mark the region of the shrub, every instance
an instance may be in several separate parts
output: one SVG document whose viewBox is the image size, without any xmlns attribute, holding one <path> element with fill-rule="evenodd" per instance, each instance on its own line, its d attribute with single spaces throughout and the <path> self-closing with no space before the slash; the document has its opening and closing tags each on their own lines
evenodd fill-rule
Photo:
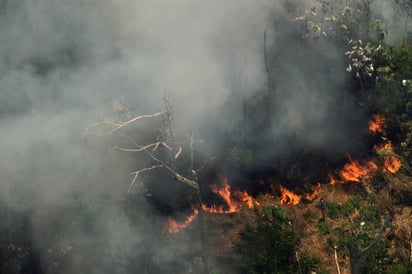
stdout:
<svg viewBox="0 0 412 274">
<path fill-rule="evenodd" d="M 278 206 L 271 206 L 264 209 L 260 218 L 256 221 L 256 225 L 246 224 L 240 233 L 240 240 L 234 245 L 234 250 L 237 255 L 239 264 L 245 273 L 309 273 L 316 268 L 319 261 L 304 254 L 297 263 L 296 252 L 299 241 L 297 236 L 290 225 L 290 221 L 286 216 L 286 212 Z"/>
</svg>

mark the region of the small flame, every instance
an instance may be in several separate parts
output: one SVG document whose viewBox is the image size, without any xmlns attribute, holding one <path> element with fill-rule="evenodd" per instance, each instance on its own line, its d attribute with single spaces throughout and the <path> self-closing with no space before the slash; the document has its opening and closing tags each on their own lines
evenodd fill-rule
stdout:
<svg viewBox="0 0 412 274">
<path fill-rule="evenodd" d="M 369 132 L 372 134 L 376 134 L 378 133 L 385 134 L 385 128 L 384 130 L 386 120 L 384 116 L 376 114 L 375 114 L 371 116 L 373 119 L 369 121 Z"/>
<path fill-rule="evenodd" d="M 302 196 L 298 195 L 287 189 L 281 185 L 279 185 L 279 190 L 281 194 L 280 200 L 280 204 L 283 205 L 294 205 L 299 204 L 301 197 Z"/>
<path fill-rule="evenodd" d="M 197 208 L 193 205 L 191 205 L 193 212 L 193 214 L 187 217 L 184 222 L 180 223 L 175 220 L 174 218 L 170 217 L 169 218 L 169 224 L 168 233 L 170 234 L 174 234 L 178 233 L 183 229 L 187 227 L 193 220 L 195 220 L 198 214 L 199 213 Z"/>
<path fill-rule="evenodd" d="M 332 185 L 336 184 L 337 182 L 337 181 L 332 174 L 330 174 L 328 175 L 329 179 L 329 183 Z"/>
<path fill-rule="evenodd" d="M 378 169 L 377 165 L 373 162 L 368 162 L 365 164 L 361 164 L 359 161 L 353 160 L 349 157 L 349 163 L 346 163 L 344 166 L 338 173 L 340 180 L 332 176 L 334 175 L 329 175 L 330 184 L 336 184 L 334 183 L 339 182 L 341 183 L 350 181 L 353 182 L 361 182 L 362 179 L 366 179 L 371 177 L 371 172 L 372 172 Z"/>
<path fill-rule="evenodd" d="M 312 193 L 307 193 L 305 196 L 306 200 L 309 201 L 313 201 L 321 192 L 321 186 L 319 182 L 318 182 L 316 186 L 312 189 Z"/>
<path fill-rule="evenodd" d="M 389 141 L 384 144 L 374 146 L 374 150 L 379 154 L 384 155 L 383 171 L 386 172 L 395 173 L 399 170 L 401 166 L 401 162 L 398 158 L 394 156 L 392 145 L 390 141 Z"/>
<path fill-rule="evenodd" d="M 385 150 L 391 152 L 393 152 L 393 150 L 392 146 L 391 141 L 387 141 L 386 143 L 377 145 L 374 145 L 374 148 L 375 152 L 380 153 L 384 152 Z"/>
<path fill-rule="evenodd" d="M 389 171 L 387 172 L 395 173 L 399 170 L 401 166 L 401 162 L 398 158 L 391 156 L 389 157 L 385 157 L 384 160 L 384 168 L 383 166 L 384 171 Z"/>
<path fill-rule="evenodd" d="M 235 190 L 233 194 L 236 197 L 244 204 L 249 208 L 253 208 L 256 205 L 260 205 L 258 204 L 260 203 L 253 199 L 253 197 L 249 195 L 246 191 L 236 190 Z"/>
<path fill-rule="evenodd" d="M 260 204 L 252 198 L 247 192 L 239 190 L 235 190 L 232 194 L 227 178 L 222 177 L 223 184 L 222 188 L 220 188 L 214 184 L 210 186 L 212 192 L 220 196 L 224 201 L 226 205 L 214 205 L 208 206 L 202 203 L 202 209 L 207 212 L 214 213 L 232 213 L 237 212 L 245 205 L 250 208 L 252 208 L 256 205 Z"/>
</svg>

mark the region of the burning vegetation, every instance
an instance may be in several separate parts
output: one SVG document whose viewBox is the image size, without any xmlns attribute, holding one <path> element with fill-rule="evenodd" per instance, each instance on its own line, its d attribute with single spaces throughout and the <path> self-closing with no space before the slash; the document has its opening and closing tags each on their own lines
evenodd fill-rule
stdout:
<svg viewBox="0 0 412 274">
<path fill-rule="evenodd" d="M 3 158 L 0 209 L 0 273 L 257 273 L 278 271 L 288 273 L 346 273 L 350 267 L 353 273 L 406 273 L 389 265 L 402 265 L 411 269 L 412 147 L 412 35 L 406 27 L 412 11 L 411 1 L 361 1 L 313 0 L 258 1 L 238 0 L 218 4 L 208 1 L 190 2 L 89 0 L 87 5 L 52 1 L 3 1 L 0 5 L 1 32 L 5 42 L 0 44 L 1 100 L 0 122 Z M 113 100 L 127 101 L 127 105 L 116 101 L 105 118 L 89 127 L 83 139 L 80 132 Z M 165 95 L 163 109 L 158 109 L 164 88 L 175 90 L 179 96 Z M 387 18 L 389 14 L 402 14 L 406 17 Z M 388 34 L 395 27 L 399 32 Z"/>
<path fill-rule="evenodd" d="M 386 120 L 383 115 L 378 115 L 374 114 L 369 122 L 369 134 L 380 136 L 381 143 L 374 145 L 374 150 L 378 156 L 383 156 L 383 162 L 382 171 L 385 172 L 395 173 L 401 168 L 401 161 L 396 156 L 393 150 L 391 142 L 387 138 L 385 127 Z M 349 162 L 345 164 L 343 168 L 333 173 L 337 174 L 337 177 L 331 174 L 329 176 L 329 184 L 351 182 L 361 182 L 365 179 L 370 179 L 374 173 L 378 171 L 378 162 L 376 158 L 370 161 L 366 161 L 362 162 L 354 160 L 348 155 Z"/>
<path fill-rule="evenodd" d="M 294 205 L 299 204 L 300 200 L 301 200 L 301 196 L 298 195 L 287 189 L 281 185 L 279 185 L 279 190 L 281 194 L 280 200 L 280 204 L 283 205 Z"/>
<path fill-rule="evenodd" d="M 181 230 L 187 228 L 189 224 L 195 220 L 199 213 L 198 209 L 193 205 L 191 205 L 191 208 L 193 212 L 191 215 L 187 216 L 183 222 L 179 222 L 177 221 L 173 218 L 169 216 L 168 225 L 168 233 L 171 234 L 179 233 Z"/>
<path fill-rule="evenodd" d="M 209 186 L 212 192 L 221 200 L 221 204 L 210 204 L 202 203 L 201 207 L 204 212 L 216 214 L 226 214 L 239 212 L 243 207 L 252 208 L 260 205 L 260 202 L 246 191 L 237 189 L 232 191 L 228 178 L 220 175 L 220 184 L 212 184 Z M 330 172 L 326 181 L 332 185 L 339 183 L 361 183 L 365 180 L 370 179 L 379 171 L 378 159 L 376 157 L 370 161 L 360 160 L 355 160 L 348 154 L 348 162 L 344 164 L 342 168 L 332 172 Z M 393 151 L 392 144 L 387 138 L 386 129 L 386 118 L 382 115 L 372 115 L 372 119 L 368 122 L 370 135 L 379 136 L 380 143 L 373 146 L 376 155 L 384 157 L 380 172 L 386 172 L 395 173 L 401 168 L 401 162 Z M 277 195 L 272 191 L 278 189 L 280 205 L 298 205 L 303 199 L 308 202 L 314 201 L 318 197 L 321 192 L 321 183 L 319 182 L 311 186 L 310 190 L 304 194 L 300 195 L 282 185 L 271 182 L 271 192 L 261 193 L 272 199 Z M 189 216 L 180 224 L 173 219 L 169 219 L 169 233 L 175 233 L 188 226 L 198 215 L 198 211 L 192 206 L 193 210 L 193 214 Z"/>
<path fill-rule="evenodd" d="M 378 169 L 377 165 L 373 162 L 367 162 L 364 164 L 362 164 L 358 161 L 352 160 L 349 156 L 349 162 L 345 164 L 343 168 L 337 172 L 338 178 L 337 178 L 332 175 L 329 176 L 329 180 L 330 184 L 350 182 L 360 182 L 364 179 L 372 178 L 372 172 Z"/>
<path fill-rule="evenodd" d="M 372 114 L 372 118 L 369 122 L 369 132 L 372 134 L 376 134 L 381 133 L 379 134 L 385 135 L 385 123 L 386 123 L 385 119 L 383 115 L 374 114 L 373 116 Z"/>
<path fill-rule="evenodd" d="M 249 195 L 246 191 L 236 190 L 232 192 L 227 178 L 222 177 L 222 187 L 219 188 L 216 184 L 210 185 L 212 192 L 219 196 L 223 200 L 224 204 L 222 205 L 215 205 L 207 206 L 206 204 L 202 204 L 202 209 L 206 212 L 213 213 L 217 213 L 221 214 L 238 212 L 243 206 L 247 206 L 248 208 L 252 208 L 260 204 L 253 197 Z"/>
</svg>

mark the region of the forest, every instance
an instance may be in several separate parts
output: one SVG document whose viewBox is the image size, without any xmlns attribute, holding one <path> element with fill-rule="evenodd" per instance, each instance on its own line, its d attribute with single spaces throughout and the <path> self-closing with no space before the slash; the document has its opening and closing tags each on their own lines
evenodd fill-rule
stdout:
<svg viewBox="0 0 412 274">
<path fill-rule="evenodd" d="M 87 273 L 151 274 L 176 273 L 230 274 L 234 273 L 361 274 L 412 274 L 412 0 L 211 0 L 207 1 L 81 0 L 64 1 L 46 0 L 0 0 L 0 256 L 0 274 Z"/>
</svg>

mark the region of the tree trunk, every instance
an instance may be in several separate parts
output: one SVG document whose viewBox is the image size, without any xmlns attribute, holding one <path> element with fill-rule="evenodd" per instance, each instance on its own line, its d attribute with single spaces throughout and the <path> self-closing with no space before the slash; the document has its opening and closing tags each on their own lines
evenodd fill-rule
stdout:
<svg viewBox="0 0 412 274">
<path fill-rule="evenodd" d="M 360 262 L 359 249 L 355 246 L 350 246 L 349 249 L 350 262 L 351 274 L 360 274 L 360 269 L 359 260 Z"/>
</svg>

